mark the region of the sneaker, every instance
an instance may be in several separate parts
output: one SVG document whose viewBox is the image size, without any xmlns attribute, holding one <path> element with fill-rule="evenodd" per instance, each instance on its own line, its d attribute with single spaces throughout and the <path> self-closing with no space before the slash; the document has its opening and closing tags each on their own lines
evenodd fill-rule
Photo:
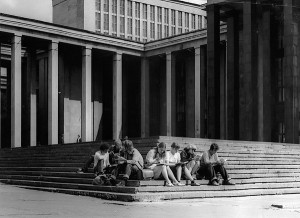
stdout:
<svg viewBox="0 0 300 218">
<path fill-rule="evenodd" d="M 118 187 L 124 187 L 126 185 L 124 180 L 121 181 L 115 185 Z"/>
<path fill-rule="evenodd" d="M 219 186 L 219 183 L 215 180 L 211 182 L 208 184 L 214 186 Z"/>
<path fill-rule="evenodd" d="M 186 185 L 179 182 L 176 183 L 173 183 L 174 186 L 184 186 Z"/>
<path fill-rule="evenodd" d="M 192 182 L 191 185 L 192 186 L 200 186 L 200 184 L 196 182 Z"/>
<path fill-rule="evenodd" d="M 165 186 L 169 187 L 173 187 L 174 185 L 170 182 L 171 183 L 166 183 Z"/>
<path fill-rule="evenodd" d="M 84 173 L 82 169 L 83 168 L 79 168 L 76 172 L 76 173 L 81 174 L 83 174 Z"/>
<path fill-rule="evenodd" d="M 229 180 L 224 180 L 223 183 L 223 185 L 235 185 L 235 183 L 234 183 Z"/>
</svg>

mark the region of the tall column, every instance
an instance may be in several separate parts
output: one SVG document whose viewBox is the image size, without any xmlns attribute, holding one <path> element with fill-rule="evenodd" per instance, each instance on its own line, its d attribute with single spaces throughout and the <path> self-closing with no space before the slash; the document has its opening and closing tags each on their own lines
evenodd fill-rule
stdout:
<svg viewBox="0 0 300 218">
<path fill-rule="evenodd" d="M 176 133 L 176 113 L 175 115 L 176 107 L 176 103 L 175 82 L 175 57 L 171 54 L 173 53 L 167 53 L 166 56 L 166 115 L 165 113 L 166 119 L 166 135 L 169 136 L 174 136 Z"/>
<path fill-rule="evenodd" d="M 201 107 L 203 107 L 203 105 L 201 105 L 201 99 L 200 95 L 201 89 L 201 50 L 200 46 L 195 48 L 195 77 L 194 75 L 195 81 L 195 136 L 196 138 L 200 138 L 201 136 L 201 128 L 203 128 L 201 125 Z"/>
<path fill-rule="evenodd" d="M 258 141 L 271 141 L 271 137 L 272 119 L 271 120 L 272 113 L 271 102 L 272 98 L 271 91 L 271 41 L 270 28 L 271 30 L 270 14 L 270 10 L 265 9 L 267 10 L 262 12 L 262 22 L 260 22 L 258 29 L 259 29 L 258 42 L 258 103 Z"/>
<path fill-rule="evenodd" d="M 58 43 L 57 41 L 53 41 L 49 43 L 48 66 L 48 144 L 58 144 Z"/>
<path fill-rule="evenodd" d="M 91 126 L 92 120 L 92 48 L 90 47 L 84 47 L 82 51 L 82 140 L 83 142 L 92 141 L 92 124 Z"/>
<path fill-rule="evenodd" d="M 28 133 L 30 138 L 29 137 L 30 146 L 36 146 L 37 142 L 37 96 L 36 92 L 37 86 L 36 79 L 37 75 L 36 62 L 36 51 L 37 50 L 33 49 L 28 51 L 27 64 L 27 79 L 26 83 L 27 87 L 27 92 L 26 96 L 28 99 L 26 105 L 28 105 L 28 111 L 29 127 Z"/>
<path fill-rule="evenodd" d="M 149 91 L 150 93 L 149 66 L 149 60 L 145 57 L 142 58 L 141 67 L 141 136 L 142 138 L 149 137 L 149 126 L 150 122 L 149 117 L 150 95 Z"/>
<path fill-rule="evenodd" d="M 293 0 L 284 0 L 284 5 L 288 5 L 283 9 L 284 13 L 284 33 L 283 42 L 284 52 L 283 70 L 284 84 L 284 112 L 285 136 L 285 142 L 290 143 L 299 143 L 299 125 L 298 102 L 298 73 L 297 52 L 299 33 L 299 29 L 296 22 L 293 19 L 293 6 L 292 8 Z"/>
<path fill-rule="evenodd" d="M 219 126 L 220 116 L 220 82 L 220 22 L 220 18 L 219 7 L 216 5 L 208 5 L 207 8 L 208 25 L 207 26 L 207 49 L 208 67 L 207 71 L 208 83 L 208 138 L 219 138 L 220 132 Z"/>
<path fill-rule="evenodd" d="M 2 112 L 2 106 L 1 108 L 2 104 L 2 100 L 1 96 L 2 98 L 1 89 L 1 83 L 0 85 L 0 149 L 2 146 L 2 115 L 1 110 Z M 1 34 L 0 37 L 0 76 L 2 75 L 2 71 L 1 68 L 2 64 L 1 59 L 1 50 L 2 46 L 1 39 Z"/>
<path fill-rule="evenodd" d="M 238 123 L 239 117 L 238 118 L 239 112 L 238 110 L 239 104 L 238 98 L 239 100 L 239 53 L 238 20 L 238 16 L 239 15 L 235 14 L 227 19 L 227 76 L 226 80 L 227 84 L 226 91 L 226 99 L 227 103 L 226 114 L 226 133 L 227 131 L 226 139 L 231 140 L 238 139 L 239 121 Z"/>
<path fill-rule="evenodd" d="M 258 102 L 257 100 L 258 96 L 257 82 L 258 68 L 257 61 L 258 51 L 257 40 L 256 9 L 257 5 L 252 2 L 244 2 L 243 5 L 243 66 L 243 70 L 240 76 L 240 87 L 244 87 L 240 91 L 240 140 L 258 140 L 258 125 L 257 127 L 258 119 Z"/>
<path fill-rule="evenodd" d="M 122 137 L 122 131 L 121 133 L 122 125 L 122 54 L 120 53 L 115 53 L 113 57 L 113 139 L 118 139 Z"/>
<path fill-rule="evenodd" d="M 12 38 L 11 61 L 11 147 L 21 147 L 21 106 L 22 108 L 21 101 L 21 35 L 19 35 L 15 34 Z"/>
</svg>

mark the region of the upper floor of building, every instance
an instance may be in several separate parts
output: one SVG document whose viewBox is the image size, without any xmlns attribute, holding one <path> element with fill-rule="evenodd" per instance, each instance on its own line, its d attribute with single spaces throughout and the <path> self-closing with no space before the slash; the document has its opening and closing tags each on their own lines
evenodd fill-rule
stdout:
<svg viewBox="0 0 300 218">
<path fill-rule="evenodd" d="M 168 0 L 154 0 L 152 1 L 140 0 L 58 0 L 53 0 L 53 23 L 73 27 L 111 36 L 118 37 L 141 42 L 145 42 L 165 38 L 200 29 L 205 29 L 207 24 L 206 19 L 206 13 L 203 6 L 182 1 Z"/>
</svg>

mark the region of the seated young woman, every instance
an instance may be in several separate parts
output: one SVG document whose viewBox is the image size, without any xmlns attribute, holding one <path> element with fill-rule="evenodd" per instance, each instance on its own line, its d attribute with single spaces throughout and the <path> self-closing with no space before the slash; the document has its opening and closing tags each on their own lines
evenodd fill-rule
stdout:
<svg viewBox="0 0 300 218">
<path fill-rule="evenodd" d="M 191 186 L 200 186 L 200 184 L 195 182 L 194 178 L 192 177 L 190 171 L 187 169 L 186 164 L 189 162 L 181 162 L 181 158 L 179 153 L 178 151 L 180 148 L 179 144 L 174 142 L 173 142 L 171 146 L 171 150 L 167 152 L 167 154 L 166 156 L 168 157 L 169 167 L 173 173 L 176 177 L 178 182 L 180 183 L 182 172 L 184 173 L 185 177 L 191 181 Z"/>
<path fill-rule="evenodd" d="M 176 186 L 181 186 L 185 185 L 177 181 L 172 171 L 169 166 L 169 159 L 167 156 L 166 147 L 166 143 L 162 142 L 158 144 L 158 146 L 150 150 L 147 154 L 146 159 L 146 163 L 145 167 L 149 169 L 152 169 L 154 174 L 154 179 L 158 179 L 162 178 L 166 180 L 166 186 L 170 187 L 175 185 Z M 169 180 L 172 179 L 173 183 Z"/>
</svg>

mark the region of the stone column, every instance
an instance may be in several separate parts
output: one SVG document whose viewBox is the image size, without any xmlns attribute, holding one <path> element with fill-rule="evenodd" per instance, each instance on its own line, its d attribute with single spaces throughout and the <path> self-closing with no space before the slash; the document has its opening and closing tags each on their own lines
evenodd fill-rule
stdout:
<svg viewBox="0 0 300 218">
<path fill-rule="evenodd" d="M 122 54 L 120 53 L 115 53 L 113 57 L 113 139 L 118 139 L 122 137 L 122 131 L 121 133 L 122 125 Z"/>
<path fill-rule="evenodd" d="M 271 89 L 271 38 L 270 31 L 271 27 L 270 16 L 270 10 L 262 11 L 262 21 L 259 25 L 258 45 L 258 141 L 271 141 L 272 115 L 271 100 L 272 100 Z"/>
<path fill-rule="evenodd" d="M 220 132 L 219 123 L 220 125 L 220 24 L 220 18 L 219 7 L 216 5 L 208 5 L 207 8 L 208 25 L 207 26 L 207 59 L 208 67 L 207 71 L 208 83 L 207 91 L 208 89 L 208 138 L 219 138 Z"/>
<path fill-rule="evenodd" d="M 292 0 L 284 0 L 284 5 L 288 5 L 283 9 L 284 13 L 284 35 L 283 39 L 284 55 L 283 65 L 284 93 L 284 113 L 285 135 L 285 142 L 290 143 L 299 143 L 299 125 L 298 102 L 298 65 L 297 61 L 298 57 L 297 55 L 298 43 L 299 34 L 298 36 L 299 29 L 297 23 L 293 19 L 293 10 L 292 6 L 293 2 Z"/>
<path fill-rule="evenodd" d="M 203 128 L 201 125 L 201 107 L 205 106 L 201 104 L 201 94 L 200 96 L 201 90 L 201 50 L 200 46 L 195 48 L 195 70 L 194 74 L 195 82 L 194 81 L 195 89 L 195 138 L 200 138 L 201 136 L 201 128 Z"/>
<path fill-rule="evenodd" d="M 92 48 L 90 47 L 84 47 L 82 51 L 82 140 L 83 142 L 92 141 L 92 124 L 91 126 L 92 120 Z"/>
<path fill-rule="evenodd" d="M 142 138 L 149 137 L 149 126 L 150 122 L 149 117 L 149 110 L 150 92 L 150 83 L 149 66 L 149 62 L 148 58 L 144 57 L 143 57 L 141 61 L 141 136 Z"/>
<path fill-rule="evenodd" d="M 57 41 L 53 41 L 49 43 L 48 64 L 48 144 L 58 144 L 58 43 Z"/>
<path fill-rule="evenodd" d="M 166 135 L 169 136 L 175 136 L 176 132 L 176 113 L 175 115 L 176 107 L 176 103 L 175 82 L 175 59 L 174 55 L 171 54 L 173 53 L 167 53 L 166 56 L 166 115 L 165 113 L 166 119 Z"/>
<path fill-rule="evenodd" d="M 258 98 L 257 79 L 258 71 L 257 58 L 258 54 L 257 49 L 257 40 L 256 9 L 257 5 L 252 2 L 244 2 L 243 5 L 243 56 L 243 69 L 240 76 L 240 87 L 244 87 L 240 91 L 240 140 L 258 140 L 258 106 L 257 108 L 258 103 L 257 98 Z"/>
<path fill-rule="evenodd" d="M 235 14 L 227 19 L 227 74 L 226 81 L 227 79 L 226 98 L 227 103 L 226 112 L 226 133 L 227 131 L 226 139 L 231 140 L 238 139 L 239 121 L 238 123 L 239 117 L 239 112 L 238 110 L 239 104 L 238 98 L 239 100 L 239 45 L 238 20 L 238 16 L 239 15 Z"/>
<path fill-rule="evenodd" d="M 26 112 L 28 117 L 29 127 L 28 132 L 29 136 L 29 140 L 30 146 L 36 146 L 37 142 L 36 140 L 37 138 L 37 128 L 36 124 L 37 120 L 37 95 L 36 91 L 37 87 L 36 76 L 37 78 L 36 59 L 36 50 L 31 48 L 28 52 L 27 61 L 27 68 L 26 93 L 27 91 L 26 98 L 26 105 L 27 109 Z"/>
<path fill-rule="evenodd" d="M 15 34 L 12 38 L 11 57 L 11 146 L 12 148 L 17 147 L 21 147 L 21 109 L 22 105 L 21 100 L 21 50 L 21 35 L 19 35 Z"/>
</svg>

